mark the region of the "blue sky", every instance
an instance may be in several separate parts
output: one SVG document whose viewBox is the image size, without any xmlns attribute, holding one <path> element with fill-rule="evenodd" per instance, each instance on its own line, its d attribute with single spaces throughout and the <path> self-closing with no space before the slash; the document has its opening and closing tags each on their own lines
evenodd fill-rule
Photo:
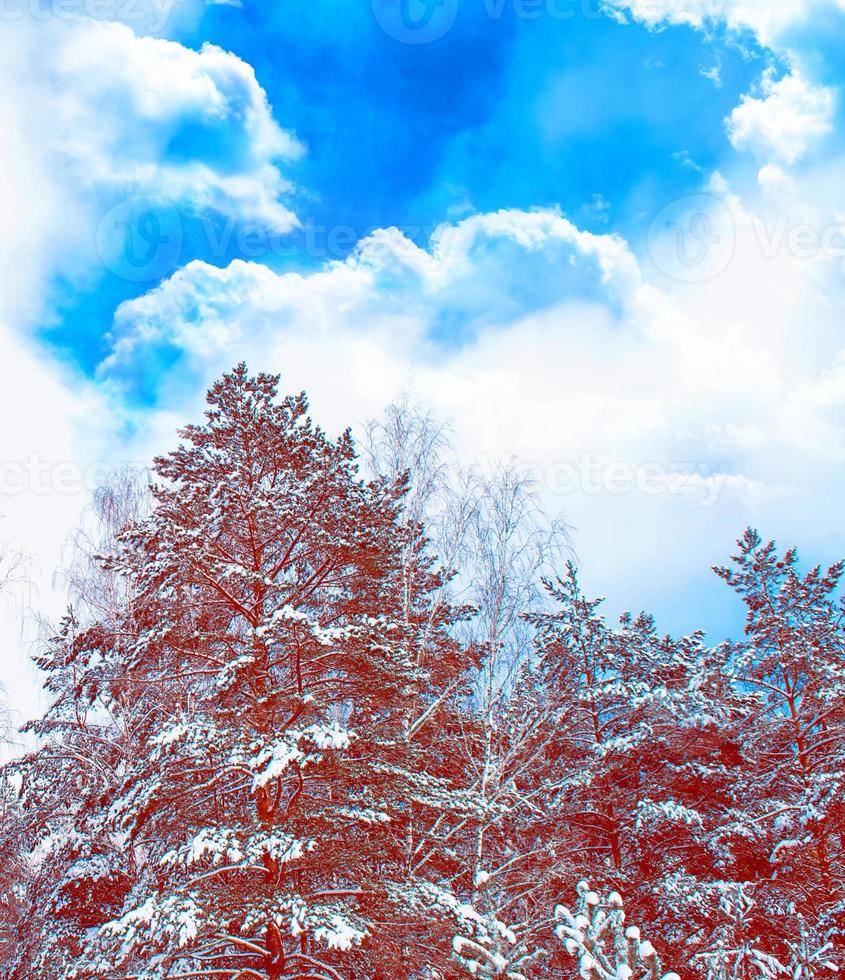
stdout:
<svg viewBox="0 0 845 980">
<path fill-rule="evenodd" d="M 60 608 L 63 596 L 51 583 L 66 539 L 99 475 L 122 461 L 142 461 L 172 444 L 175 427 L 200 412 L 203 391 L 218 373 L 242 358 L 310 391 L 316 416 L 336 430 L 374 415 L 409 382 L 454 428 L 457 452 L 477 466 L 510 457 L 535 473 L 545 506 L 569 520 L 587 586 L 608 595 L 611 610 L 648 605 L 673 632 L 705 626 L 715 638 L 740 629 L 736 607 L 709 571 L 748 523 L 824 562 L 845 551 L 832 504 L 845 490 L 845 346 L 842 339 L 845 190 L 842 178 L 844 0 L 426 0 L 314 0 L 306 5 L 190 0 L 81 0 L 54 6 L 24 0 L 8 5 L 0 38 L 0 119 L 4 131 L 0 199 L 9 232 L 0 243 L 0 378 L 8 426 L 0 462 L 30 475 L 6 487 L 0 534 L 34 556 L 43 608 Z M 31 687 L 17 614 L 4 627 L 18 652 L 7 681 L 25 699 Z M 42 463 L 50 486 L 36 486 L 27 461 Z M 62 465 L 77 476 L 57 486 Z"/>
<path fill-rule="evenodd" d="M 261 258 L 278 270 L 318 265 L 325 257 L 342 258 L 369 229 L 397 225 L 421 245 L 436 225 L 474 211 L 558 206 L 583 228 L 637 237 L 643 216 L 701 185 L 701 174 L 723 165 L 733 153 L 722 122 L 766 65 L 778 60 L 747 34 L 712 39 L 691 28 L 655 31 L 639 24 L 620 24 L 589 0 L 547 0 L 532 17 L 521 16 L 514 0 L 471 0 L 458 8 L 452 29 L 432 43 L 400 43 L 382 29 L 369 3 L 342 4 L 319 0 L 292 17 L 286 7 L 211 5 L 190 27 L 174 32 L 183 45 L 198 49 L 204 42 L 220 45 L 253 67 L 276 117 L 308 150 L 285 174 L 296 185 L 290 200 L 305 225 Z M 151 279 L 139 285 L 105 272 L 81 289 L 78 280 L 61 290 L 58 320 L 46 336 L 89 372 L 104 355 L 105 337 L 118 302 L 144 291 L 156 271 L 173 272 L 175 260 L 150 270 Z M 244 255 L 227 215 L 182 215 L 184 239 L 179 261 L 198 258 L 220 265 Z M 212 155 L 236 169 L 242 148 L 224 132 L 186 122 L 166 146 L 173 159 Z M 718 69 L 719 84 L 702 73 Z"/>
</svg>

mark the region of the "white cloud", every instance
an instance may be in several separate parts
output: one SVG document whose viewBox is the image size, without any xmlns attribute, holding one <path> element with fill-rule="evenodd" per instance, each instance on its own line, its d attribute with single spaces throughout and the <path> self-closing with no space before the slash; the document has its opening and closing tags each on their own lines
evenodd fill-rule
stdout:
<svg viewBox="0 0 845 980">
<path fill-rule="evenodd" d="M 759 186 L 765 193 L 774 197 L 787 198 L 795 191 L 796 184 L 795 179 L 776 164 L 769 163 L 763 166 L 759 171 L 757 177 Z"/>
<path fill-rule="evenodd" d="M 801 53 L 807 45 L 807 31 L 821 15 L 831 12 L 845 12 L 845 0 L 677 0 L 606 0 L 605 8 L 625 20 L 634 20 L 655 29 L 671 26 L 685 25 L 709 33 L 714 28 L 723 27 L 734 32 L 751 32 L 760 43 L 776 52 L 779 59 L 789 67 L 788 73 L 777 79 L 773 68 L 764 72 L 753 92 L 745 95 L 726 121 L 728 135 L 735 149 L 752 151 L 762 158 L 758 181 L 761 188 L 783 198 L 790 178 L 782 169 L 806 159 L 833 130 L 837 93 L 834 89 L 814 82 L 806 73 L 807 60 Z"/>
<path fill-rule="evenodd" d="M 723 557 L 746 522 L 817 542 L 819 532 L 812 503 L 822 482 L 830 493 L 845 490 L 841 476 L 827 473 L 834 460 L 845 461 L 845 445 L 835 432 L 845 405 L 845 372 L 828 370 L 843 312 L 838 259 L 824 254 L 800 258 L 777 232 L 767 241 L 767 216 L 751 212 L 716 180 L 709 191 L 720 194 L 735 226 L 735 255 L 718 278 L 691 285 L 663 279 L 647 265 L 645 282 L 633 252 L 618 238 L 585 234 L 553 212 L 482 214 L 438 230 L 431 249 L 421 249 L 394 231 L 381 232 L 364 242 L 356 256 L 307 275 L 281 274 L 240 260 L 222 270 L 196 261 L 145 296 L 121 306 L 116 317 L 116 349 L 102 376 L 115 384 L 164 351 L 180 354 L 176 368 L 160 382 L 159 399 L 171 409 L 181 404 L 178 388 L 198 389 L 244 356 L 254 369 L 281 370 L 285 388 L 309 390 L 317 416 L 334 430 L 378 411 L 409 375 L 440 413 L 452 419 L 465 459 L 516 454 L 539 474 L 550 509 L 562 508 L 577 528 L 576 543 L 601 588 L 635 604 L 657 601 L 663 614 L 681 609 L 678 589 L 707 582 L 706 565 Z"/>
<path fill-rule="evenodd" d="M 233 55 L 209 45 L 196 52 L 169 40 L 135 36 L 126 24 L 79 18 L 73 20 L 13 21 L 5 25 L 0 41 L 0 121 L 3 127 L 4 150 L 0 163 L 0 202 L 8 227 L 15 231 L 0 242 L 2 267 L 17 270 L 0 285 L 0 322 L 24 325 L 41 315 L 49 278 L 59 272 L 70 277 L 100 274 L 113 249 L 123 245 L 117 230 L 110 241 L 97 240 L 97 230 L 116 203 L 146 195 L 156 204 L 192 212 L 211 209 L 282 232 L 297 222 L 283 198 L 291 190 L 277 164 L 302 152 L 297 140 L 275 122 L 252 68 Z"/>
<path fill-rule="evenodd" d="M 114 186 L 131 193 L 153 192 L 170 201 L 215 209 L 259 222 L 284 232 L 295 223 L 292 213 L 276 199 L 290 188 L 275 165 L 275 160 L 296 158 L 303 148 L 273 120 L 266 98 L 251 67 L 233 55 L 207 43 L 198 52 L 163 38 L 136 37 L 125 24 L 80 20 L 55 33 L 48 73 L 52 111 L 57 122 L 56 147 L 80 182 L 100 188 Z"/>
<path fill-rule="evenodd" d="M 279 198 L 289 188 L 277 164 L 301 152 L 296 140 L 277 125 L 251 68 L 236 57 L 210 45 L 196 52 L 170 41 L 135 36 L 127 25 L 78 17 L 6 20 L 0 33 L 0 205 L 6 226 L 0 244 L 0 414 L 0 543 L 31 556 L 32 606 L 52 616 L 62 611 L 63 594 L 53 575 L 62 558 L 62 547 L 108 463 L 144 460 L 165 442 L 161 430 L 172 431 L 177 422 L 164 412 L 146 421 L 139 438 L 130 445 L 122 428 L 128 419 L 108 392 L 59 364 L 30 339 L 32 328 L 50 325 L 50 284 L 60 275 L 78 283 L 105 271 L 97 230 L 114 204 L 137 194 L 187 210 L 210 208 L 278 230 L 290 228 L 296 218 Z M 0 681 L 9 689 L 12 707 L 20 719 L 37 712 L 37 692 L 28 656 L 35 626 L 25 607 L 0 599 Z M 190 130 L 202 149 L 194 151 L 180 138 Z M 165 8 L 154 1 L 144 25 Z"/>
<path fill-rule="evenodd" d="M 103 367 L 106 376 L 159 342 L 173 344 L 197 360 L 252 342 L 256 330 L 272 335 L 286 332 L 331 333 L 347 324 L 353 332 L 380 336 L 388 347 L 421 341 L 433 316 L 456 315 L 455 332 L 471 335 L 491 321 L 514 315 L 513 289 L 528 255 L 542 261 L 542 269 L 556 278 L 534 286 L 564 296 L 566 289 L 600 289 L 602 296 L 613 295 L 619 300 L 638 288 L 639 274 L 636 262 L 622 239 L 585 233 L 553 211 L 503 211 L 495 214 L 475 215 L 454 225 L 442 225 L 433 233 L 430 251 L 419 247 L 395 229 L 380 229 L 367 238 L 347 261 L 329 263 L 314 275 L 277 274 L 263 265 L 237 260 L 224 269 L 193 261 L 152 292 L 121 306 L 115 315 L 116 350 Z"/>
<path fill-rule="evenodd" d="M 778 43 L 790 30 L 809 22 L 815 13 L 824 9 L 845 9 L 844 0 L 606 0 L 607 7 L 652 27 L 668 25 L 685 25 L 703 29 L 715 24 L 723 24 L 734 30 L 751 30 L 766 46 Z"/>
<path fill-rule="evenodd" d="M 745 95 L 728 120 L 728 131 L 732 144 L 738 149 L 749 149 L 766 159 L 772 159 L 793 165 L 815 148 L 832 129 L 835 103 L 833 90 L 814 85 L 807 81 L 796 67 L 788 74 L 777 80 L 771 72 L 765 74 L 761 82 L 759 96 Z"/>
</svg>

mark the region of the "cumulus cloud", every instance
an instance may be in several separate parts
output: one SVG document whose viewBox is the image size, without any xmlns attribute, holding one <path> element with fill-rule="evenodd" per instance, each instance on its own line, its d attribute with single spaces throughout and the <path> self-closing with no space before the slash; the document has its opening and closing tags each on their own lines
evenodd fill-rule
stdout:
<svg viewBox="0 0 845 980">
<path fill-rule="evenodd" d="M 844 0 L 606 0 L 606 6 L 621 15 L 626 15 L 651 27 L 670 25 L 685 25 L 700 29 L 720 24 L 737 31 L 748 30 L 754 33 L 764 45 L 776 44 L 791 30 L 808 22 L 814 13 L 827 9 L 845 9 Z"/>
<path fill-rule="evenodd" d="M 101 189 L 112 185 L 131 192 L 155 192 L 166 200 L 207 208 L 262 222 L 276 230 L 289 230 L 296 219 L 277 199 L 290 189 L 274 162 L 299 156 L 303 147 L 273 120 L 266 97 L 251 67 L 233 55 L 207 43 L 197 52 L 167 39 L 138 37 L 124 24 L 80 19 L 57 34 L 49 72 L 55 116 L 58 122 L 57 147 L 78 180 Z"/>
<path fill-rule="evenodd" d="M 4 151 L 0 164 L 0 196 L 6 220 L 15 231 L 0 244 L 0 259 L 18 274 L 0 284 L 0 321 L 25 325 L 43 313 L 42 304 L 50 278 L 58 273 L 72 278 L 102 269 L 103 252 L 116 244 L 95 234 L 112 207 L 145 195 L 158 204 L 171 205 L 191 213 L 212 210 L 283 233 L 297 222 L 286 200 L 291 189 L 279 166 L 303 152 L 299 142 L 276 123 L 251 67 L 233 55 L 208 44 L 197 52 L 169 40 L 136 36 L 126 24 L 78 17 L 72 20 L 9 21 L 0 37 L 0 119 L 3 125 Z"/>
<path fill-rule="evenodd" d="M 809 501 L 818 490 L 819 473 L 845 457 L 845 445 L 833 435 L 845 405 L 845 373 L 829 369 L 830 351 L 843 312 L 837 259 L 822 253 L 801 259 L 765 214 L 747 209 L 725 185 L 714 180 L 709 189 L 729 212 L 736 243 L 731 260 L 713 279 L 682 284 L 639 261 L 625 242 L 613 236 L 584 234 L 558 213 L 509 211 L 477 216 L 438 229 L 429 248 L 420 248 L 393 229 L 374 234 L 345 262 L 332 262 L 310 275 L 278 274 L 256 263 L 237 261 L 222 269 L 194 261 L 153 291 L 120 307 L 115 318 L 115 347 L 100 371 L 103 383 L 134 385 L 140 373 L 151 387 L 143 393 L 173 410 L 182 387 L 198 389 L 243 356 L 255 367 L 282 371 L 285 387 L 310 391 L 318 417 L 335 429 L 378 412 L 409 375 L 442 416 L 452 419 L 463 458 L 483 463 L 514 453 L 537 476 L 550 510 L 562 509 L 577 528 L 576 543 L 603 587 L 635 604 L 651 602 L 648 591 L 664 595 L 662 613 L 679 607 L 679 590 L 707 582 L 706 563 L 720 560 L 736 532 L 751 521 L 812 543 L 815 527 Z"/>
<path fill-rule="evenodd" d="M 664 454 L 690 435 L 729 453 L 747 444 L 736 423 L 752 424 L 763 439 L 773 436 L 773 408 L 803 371 L 815 376 L 826 362 L 824 352 L 810 359 L 811 345 L 794 333 L 795 316 L 813 293 L 821 305 L 824 280 L 838 265 L 818 241 L 815 256 L 797 256 L 791 229 L 779 227 L 744 207 L 723 183 L 713 181 L 708 192 L 726 210 L 736 242 L 730 262 L 711 279 L 692 286 L 661 278 L 652 268 L 645 282 L 639 262 L 622 238 L 582 232 L 556 211 L 508 211 L 474 216 L 436 229 L 429 248 L 422 248 L 392 228 L 373 233 L 346 261 L 331 262 L 311 274 L 277 273 L 260 264 L 236 260 L 223 269 L 195 260 L 150 292 L 117 308 L 112 353 L 100 368 L 101 380 L 132 389 L 145 358 L 178 359 L 176 372 L 204 380 L 243 352 L 301 371 L 327 393 L 336 390 L 337 375 L 347 373 L 351 386 L 373 392 L 376 406 L 408 367 L 431 377 L 431 390 L 442 393 L 452 387 L 466 392 L 466 410 L 496 413 L 495 390 L 522 390 L 516 422 L 471 426 L 477 433 L 494 432 L 502 450 L 507 448 L 506 430 L 518 432 L 535 402 L 544 404 L 548 390 L 567 391 L 567 411 L 551 422 L 558 445 L 571 449 L 586 433 L 599 449 L 619 451 L 632 442 L 642 447 L 656 437 Z M 167 382 L 167 371 L 146 376 L 152 387 L 137 393 L 155 400 Z M 488 369 L 499 379 L 482 399 L 472 389 Z M 742 388 L 743 412 L 735 413 L 733 395 Z"/>
<path fill-rule="evenodd" d="M 49 86 L 56 147 L 77 180 L 100 189 L 115 186 L 127 192 L 153 192 L 165 199 L 263 222 L 280 232 L 290 229 L 296 219 L 277 199 L 291 188 L 276 166 L 276 160 L 297 158 L 303 150 L 298 141 L 276 123 L 252 68 L 235 56 L 207 43 L 198 52 L 161 38 L 137 37 L 125 24 L 80 19 L 55 31 L 45 84 Z M 38 44 L 46 43 L 43 30 L 38 36 Z"/>
<path fill-rule="evenodd" d="M 637 265 L 624 242 L 612 236 L 598 236 L 583 232 L 554 211 L 521 212 L 503 211 L 440 226 L 434 232 L 429 249 L 421 248 L 396 229 L 380 229 L 363 241 L 347 261 L 331 262 L 313 275 L 277 274 L 263 265 L 237 260 L 225 269 L 193 261 L 152 292 L 120 306 L 115 317 L 115 351 L 101 369 L 109 376 L 163 342 L 199 361 L 224 349 L 233 350 L 260 334 L 334 331 L 348 325 L 351 331 L 383 340 L 387 347 L 417 343 L 440 321 L 456 344 L 474 339 L 487 325 L 507 321 L 533 304 L 544 306 L 555 298 L 600 295 L 621 304 L 639 281 Z M 526 256 L 535 263 L 529 294 L 521 294 Z"/>
<path fill-rule="evenodd" d="M 749 149 L 766 159 L 793 165 L 819 144 L 832 129 L 835 103 L 833 90 L 807 82 L 798 69 L 794 68 L 790 73 L 778 79 L 770 71 L 763 77 L 758 96 L 746 95 L 732 113 L 728 121 L 728 131 L 732 144 L 738 149 Z"/>
<path fill-rule="evenodd" d="M 784 169 L 808 158 L 833 131 L 838 94 L 834 88 L 814 82 L 808 75 L 805 64 L 818 64 L 817 58 L 808 62 L 801 54 L 807 44 L 807 30 L 818 16 L 831 12 L 845 12 L 845 0 L 715 0 L 606 0 L 605 9 L 626 21 L 636 21 L 654 29 L 684 25 L 706 32 L 718 27 L 738 33 L 749 32 L 762 44 L 775 52 L 779 63 L 787 66 L 786 73 L 778 73 L 773 66 L 765 71 L 752 92 L 745 95 L 726 120 L 727 134 L 734 149 L 752 151 L 761 159 L 758 184 L 772 197 L 784 199 L 790 195 L 792 178 Z"/>
</svg>

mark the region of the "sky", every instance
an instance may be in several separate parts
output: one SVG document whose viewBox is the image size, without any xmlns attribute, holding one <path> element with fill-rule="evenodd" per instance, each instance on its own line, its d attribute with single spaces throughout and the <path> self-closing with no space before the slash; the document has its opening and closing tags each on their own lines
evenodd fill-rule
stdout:
<svg viewBox="0 0 845 980">
<path fill-rule="evenodd" d="M 31 656 L 42 618 L 60 615 L 69 534 L 110 468 L 143 462 L 175 445 L 177 427 L 200 416 L 206 387 L 235 363 L 281 374 L 284 390 L 308 390 L 314 415 L 330 432 L 359 427 L 408 386 L 451 425 L 460 458 L 482 468 L 508 458 L 534 476 L 546 510 L 566 520 L 587 590 L 606 596 L 610 613 L 647 608 L 674 634 L 705 628 L 714 643 L 743 629 L 738 605 L 712 573 L 748 524 L 816 564 L 845 555 L 840 503 L 845 489 L 845 292 L 845 183 L 842 179 L 845 1 L 829 0 L 314 0 L 306 4 L 239 0 L 1 0 L 0 16 L 0 210 L 6 221 L 0 244 L 0 540 L 28 557 L 28 583 L 8 590 L 0 616 L 0 676 L 19 720 L 37 713 L 41 699 Z"/>
</svg>

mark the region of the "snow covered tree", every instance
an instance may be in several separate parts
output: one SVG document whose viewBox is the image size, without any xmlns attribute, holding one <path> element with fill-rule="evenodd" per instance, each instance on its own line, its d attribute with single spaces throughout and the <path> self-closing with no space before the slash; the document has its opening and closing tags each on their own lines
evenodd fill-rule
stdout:
<svg viewBox="0 0 845 980">
<path fill-rule="evenodd" d="M 525 937 L 521 939 L 504 923 L 497 919 L 491 911 L 476 921 L 475 938 L 459 935 L 453 939 L 453 948 L 456 961 L 473 976 L 485 978 L 501 977 L 507 980 L 525 980 L 533 965 L 544 956 L 545 951 L 541 949 L 532 949 L 530 943 Z"/>
<path fill-rule="evenodd" d="M 734 978 L 772 980 L 779 977 L 799 978 L 832 977 L 839 971 L 834 959 L 832 942 L 819 943 L 799 917 L 795 922 L 796 930 L 794 940 L 785 940 L 784 945 L 787 955 L 779 959 L 764 947 L 765 939 L 759 935 L 758 929 L 761 918 L 755 911 L 756 902 L 752 895 L 755 885 L 730 885 L 716 883 L 720 898 L 713 931 L 706 950 L 696 955 L 695 959 L 705 967 L 707 980 L 730 980 Z"/>
<path fill-rule="evenodd" d="M 26 780 L 61 792 L 70 809 L 50 872 L 52 916 L 66 915 L 69 928 L 44 927 L 22 975 L 69 977 L 181 976 L 307 978 L 423 976 L 452 970 L 451 941 L 464 913 L 448 882 L 459 865 L 451 848 L 428 849 L 424 864 L 417 859 L 418 827 L 467 820 L 473 805 L 456 745 L 466 732 L 459 701 L 469 657 L 451 635 L 457 613 L 438 600 L 443 576 L 430 562 L 420 530 L 398 519 L 406 484 L 359 480 L 349 433 L 331 441 L 308 417 L 304 395 L 278 400 L 273 376 L 250 377 L 242 365 L 211 388 L 206 424 L 186 427 L 179 449 L 155 462 L 154 511 L 128 529 L 104 568 L 126 577 L 129 601 L 118 620 L 97 620 L 81 630 L 69 619 L 45 664 L 57 702 L 39 729 L 54 734 L 53 748 L 30 759 Z M 102 749 L 81 749 L 84 726 L 110 715 Z M 413 593 L 404 588 L 409 560 L 415 564 Z M 112 744 L 116 731 L 132 737 L 127 749 Z"/>
<path fill-rule="evenodd" d="M 350 433 L 333 440 L 312 423 L 304 395 L 279 399 L 275 376 L 252 376 L 241 365 L 211 388 L 205 422 L 182 430 L 182 443 L 146 476 L 125 471 L 96 496 L 67 573 L 73 605 L 39 656 L 52 706 L 30 729 L 39 741 L 34 752 L 5 766 L 0 784 L 0 973 L 11 980 L 456 980 L 467 975 L 515 980 L 677 980 L 660 962 L 706 980 L 817 980 L 844 966 L 845 603 L 837 596 L 843 565 L 800 573 L 794 550 L 782 557 L 749 530 L 730 568 L 716 570 L 748 606 L 743 642 L 707 646 L 699 631 L 678 639 L 662 636 L 646 613 L 609 623 L 581 587 L 571 562 L 554 582 L 537 577 L 566 540 L 537 513 L 529 485 L 510 467 L 487 477 L 442 463 L 443 431 L 431 416 L 401 405 L 368 435 L 369 480 L 361 478 Z M 649 942 L 624 919 L 627 910 L 643 923 Z"/>
<path fill-rule="evenodd" d="M 843 689 L 842 602 L 835 595 L 843 566 L 799 574 L 794 550 L 781 558 L 749 530 L 730 569 L 717 570 L 742 596 L 748 607 L 746 639 L 706 649 L 697 633 L 679 642 L 658 638 L 648 617 L 623 617 L 619 630 L 610 630 L 597 613 L 598 603 L 582 598 L 573 569 L 554 589 L 562 611 L 536 617 L 543 654 L 529 688 L 539 712 L 557 701 L 561 751 L 540 781 L 552 788 L 555 770 L 564 776 L 547 806 L 565 828 L 558 839 L 581 841 L 583 873 L 626 889 L 637 915 L 647 923 L 655 945 L 671 951 L 674 963 L 711 977 L 821 974 L 838 961 L 842 930 L 842 809 L 841 794 Z"/>
<path fill-rule="evenodd" d="M 794 548 L 779 557 L 773 543 L 763 543 L 757 532 L 747 531 L 730 566 L 716 571 L 740 595 L 747 608 L 746 640 L 728 646 L 736 685 L 754 692 L 754 705 L 739 733 L 745 764 L 736 793 L 736 807 L 726 831 L 751 843 L 744 877 L 758 883 L 759 933 L 778 957 L 787 955 L 787 943 L 796 940 L 789 924 L 797 914 L 804 923 L 816 923 L 823 934 L 838 946 L 845 936 L 845 806 L 842 789 L 845 766 L 845 601 L 836 595 L 845 565 L 840 561 L 825 571 L 816 566 L 802 576 Z"/>
<path fill-rule="evenodd" d="M 460 939 L 480 943 L 499 965 L 503 960 L 503 935 L 514 936 L 515 949 L 509 949 L 505 958 L 510 965 L 521 950 L 535 948 L 536 930 L 549 932 L 546 912 L 535 918 L 528 910 L 533 902 L 537 911 L 548 908 L 547 896 L 523 887 L 516 931 L 504 928 L 498 916 L 508 917 L 525 856 L 519 838 L 518 813 L 533 806 L 527 786 L 532 762 L 523 742 L 537 748 L 530 727 L 507 727 L 511 693 L 523 663 L 531 656 L 531 628 L 524 616 L 543 604 L 542 571 L 552 568 L 569 544 L 563 523 L 546 519 L 531 481 L 515 464 L 498 463 L 484 471 L 461 467 L 452 452 L 446 428 L 428 411 L 405 394 L 379 421 L 368 425 L 367 455 L 373 471 L 396 477 L 409 472 L 413 490 L 404 510 L 406 520 L 427 520 L 437 555 L 457 573 L 449 584 L 454 599 L 471 606 L 475 615 L 459 624 L 458 633 L 465 645 L 482 653 L 470 705 L 477 724 L 476 732 L 466 731 L 462 744 L 471 791 L 476 802 L 477 818 L 448 824 L 441 815 L 431 829 L 433 848 L 447 840 L 463 858 L 464 870 L 456 882 L 480 922 L 477 940 Z M 425 836 L 420 837 L 419 860 L 427 860 Z M 479 964 L 485 959 L 470 958 L 467 962 Z"/>
<path fill-rule="evenodd" d="M 604 899 L 589 887 L 588 881 L 582 880 L 577 885 L 578 901 L 574 912 L 561 904 L 555 909 L 556 931 L 570 957 L 577 959 L 580 977 L 586 980 L 680 980 L 675 972 L 663 973 L 660 960 L 651 942 L 643 938 L 638 927 L 625 924 L 626 918 L 621 895 L 614 891 Z"/>
<path fill-rule="evenodd" d="M 3 845 L 0 849 L 0 975 L 7 976 L 20 932 L 28 869 L 25 860 L 25 839 L 22 827 L 22 814 L 15 789 L 6 777 L 0 780 L 0 839 Z"/>
<path fill-rule="evenodd" d="M 0 976 L 6 976 L 15 949 L 21 917 L 28 870 L 25 858 L 25 837 L 23 831 L 23 818 L 15 787 L 8 773 L 0 771 Z M 0 546 L 0 600 L 14 600 L 13 588 L 26 582 L 27 561 L 24 555 L 6 546 Z M 0 759 L 6 760 L 17 749 L 14 726 L 6 689 L 0 684 Z"/>
<path fill-rule="evenodd" d="M 558 607 L 529 617 L 536 629 L 537 659 L 524 673 L 513 700 L 510 726 L 536 732 L 532 761 L 533 782 L 527 787 L 536 808 L 514 836 L 534 842 L 535 855 L 525 855 L 519 879 L 532 881 L 549 902 L 584 875 L 626 892 L 637 915 L 647 923 L 664 951 L 688 942 L 699 929 L 694 915 L 675 916 L 670 909 L 679 872 L 692 882 L 708 882 L 732 871 L 733 860 L 720 835 L 724 815 L 731 806 L 734 776 L 742 761 L 727 734 L 742 714 L 745 698 L 731 688 L 720 652 L 707 649 L 699 632 L 677 639 L 658 635 L 651 617 L 623 615 L 617 628 L 609 625 L 599 611 L 602 600 L 584 597 L 574 565 L 568 565 L 565 576 L 546 585 Z"/>
<path fill-rule="evenodd" d="M 73 536 L 73 553 L 65 576 L 76 608 L 68 613 L 35 662 L 44 671 L 53 706 L 44 718 L 25 727 L 39 738 L 37 751 L 9 764 L 6 777 L 21 788 L 14 835 L 8 825 L 0 829 L 2 848 L 26 855 L 22 913 L 17 923 L 14 956 L 4 976 L 26 978 L 41 975 L 62 976 L 82 953 L 82 935 L 111 912 L 117 912 L 136 875 L 136 853 L 126 847 L 125 833 L 112 833 L 102 813 L 106 803 L 117 791 L 140 746 L 139 734 L 156 704 L 156 691 L 148 685 L 130 683 L 126 624 L 132 620 L 135 599 L 130 582 L 96 557 L 116 547 L 117 539 L 140 514 L 147 512 L 147 490 L 143 475 L 124 470 L 111 483 L 97 491 L 83 528 Z"/>
</svg>

